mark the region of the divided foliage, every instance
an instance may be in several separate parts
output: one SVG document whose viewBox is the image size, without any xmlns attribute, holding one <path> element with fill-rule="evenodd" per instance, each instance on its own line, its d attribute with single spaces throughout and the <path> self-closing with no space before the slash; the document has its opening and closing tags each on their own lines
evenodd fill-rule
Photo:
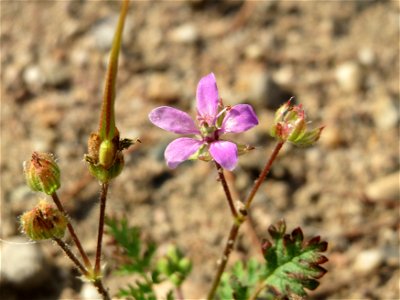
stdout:
<svg viewBox="0 0 400 300">
<path fill-rule="evenodd" d="M 136 280 L 125 288 L 119 288 L 118 296 L 126 299 L 147 300 L 157 300 L 157 296 L 154 290 L 154 285 L 162 282 L 168 280 L 176 287 L 180 286 L 189 274 L 191 270 L 191 262 L 176 248 L 171 246 L 165 256 L 158 259 L 154 258 L 157 248 L 155 243 L 142 241 L 140 228 L 129 226 L 126 219 L 116 220 L 118 219 L 107 219 L 106 223 L 109 235 L 113 236 L 121 252 L 120 257 L 123 263 L 120 263 L 117 272 L 121 275 L 135 275 Z M 167 300 L 172 300 L 175 298 L 171 289 L 166 296 Z"/>
<path fill-rule="evenodd" d="M 261 299 L 293 299 L 301 299 L 307 295 L 305 289 L 314 290 L 319 284 L 318 279 L 322 277 L 327 271 L 320 266 L 328 260 L 321 252 L 327 251 L 327 242 L 321 241 L 319 236 L 312 238 L 305 242 L 301 228 L 294 229 L 291 234 L 286 234 L 286 226 L 284 221 L 280 221 L 275 226 L 271 225 L 268 230 L 272 241 L 266 239 L 263 244 L 262 249 L 265 260 L 264 265 L 254 260 L 249 260 L 246 267 L 240 262 L 236 263 L 232 270 L 231 275 L 225 273 L 219 289 L 219 297 L 222 299 Z"/>
</svg>

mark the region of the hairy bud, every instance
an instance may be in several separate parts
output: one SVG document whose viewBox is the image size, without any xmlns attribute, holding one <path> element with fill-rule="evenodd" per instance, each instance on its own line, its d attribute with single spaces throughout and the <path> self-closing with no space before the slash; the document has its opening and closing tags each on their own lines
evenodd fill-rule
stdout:
<svg viewBox="0 0 400 300">
<path fill-rule="evenodd" d="M 37 206 L 33 209 L 29 211 L 24 213 L 20 218 L 20 222 L 22 231 L 26 236 L 33 240 L 41 240 L 55 238 L 63 238 L 68 222 L 67 217 L 61 212 L 45 200 L 40 200 Z"/>
<path fill-rule="evenodd" d="M 288 141 L 298 146 L 309 146 L 313 144 L 318 140 L 323 129 L 323 127 L 318 128 L 310 130 L 307 127 L 308 122 L 304 110 L 301 105 L 292 105 L 291 102 L 293 98 L 284 104 L 276 111 L 275 115 L 274 124 L 271 130 L 271 135 L 281 141 Z"/>
<path fill-rule="evenodd" d="M 60 170 L 52 154 L 48 153 L 33 152 L 32 157 L 30 161 L 25 161 L 23 165 L 26 179 L 28 185 L 32 190 L 37 191 L 43 192 L 49 195 L 53 194 L 60 186 Z"/>
</svg>

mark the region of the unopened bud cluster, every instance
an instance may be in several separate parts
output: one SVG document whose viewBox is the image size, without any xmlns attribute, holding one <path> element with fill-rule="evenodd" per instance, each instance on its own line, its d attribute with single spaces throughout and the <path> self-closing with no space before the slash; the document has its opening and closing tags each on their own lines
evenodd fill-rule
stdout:
<svg viewBox="0 0 400 300">
<path fill-rule="evenodd" d="M 275 115 L 274 124 L 271 130 L 271 135 L 279 140 L 284 142 L 288 141 L 298 146 L 309 146 L 313 144 L 318 140 L 323 129 L 323 127 L 321 127 L 310 130 L 307 127 L 308 121 L 306 117 L 305 113 L 301 105 L 291 105 L 292 98 L 283 105 L 276 111 Z"/>
<path fill-rule="evenodd" d="M 31 210 L 23 214 L 20 218 L 20 223 L 22 232 L 27 235 L 30 239 L 35 240 L 40 240 L 56 238 L 63 238 L 68 222 L 67 217 L 61 212 L 45 200 L 40 200 L 37 206 Z"/>
</svg>

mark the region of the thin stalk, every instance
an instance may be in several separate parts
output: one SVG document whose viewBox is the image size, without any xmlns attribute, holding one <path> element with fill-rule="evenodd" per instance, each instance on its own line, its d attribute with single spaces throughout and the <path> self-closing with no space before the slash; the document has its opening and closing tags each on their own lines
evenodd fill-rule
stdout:
<svg viewBox="0 0 400 300">
<path fill-rule="evenodd" d="M 82 245 L 79 239 L 76 234 L 74 229 L 72 225 L 69 221 L 69 218 L 68 220 L 67 227 L 72 239 L 77 247 L 82 258 L 87 269 L 92 270 L 92 266 L 88 257 L 82 246 Z M 68 216 L 56 192 L 54 192 L 51 196 L 58 209 L 65 215 Z"/>
<path fill-rule="evenodd" d="M 89 274 L 88 272 L 75 255 L 70 249 L 68 245 L 62 240 L 58 238 L 54 237 L 53 238 L 53 239 L 62 249 L 65 253 L 77 267 L 83 275 L 87 276 Z"/>
<path fill-rule="evenodd" d="M 270 171 L 272 165 L 282 147 L 284 143 L 285 142 L 281 141 L 276 144 L 272 154 L 271 155 L 268 161 L 263 170 L 260 174 L 252 189 L 249 194 L 244 203 L 247 210 L 249 209 L 253 200 L 255 195 L 260 187 L 266 176 L 267 176 Z"/>
<path fill-rule="evenodd" d="M 265 284 L 263 282 L 259 282 L 256 287 L 255 291 L 250 297 L 248 300 L 256 300 L 258 296 L 265 287 Z"/>
<path fill-rule="evenodd" d="M 103 300 L 111 300 L 111 298 L 108 292 L 103 285 L 102 281 L 99 279 L 98 279 L 94 281 L 93 284 L 97 289 L 100 295 L 101 294 L 103 298 Z"/>
<path fill-rule="evenodd" d="M 222 258 L 218 263 L 218 268 L 215 276 L 209 293 L 207 297 L 208 300 L 212 300 L 220 283 L 221 277 L 224 271 L 230 255 L 232 251 L 237 238 L 240 227 L 246 219 L 246 216 L 241 214 L 234 219 L 234 222 L 230 230 L 229 236 L 223 252 Z M 253 199 L 263 181 L 268 174 L 270 170 L 272 165 L 284 143 L 285 142 L 279 141 L 276 145 L 270 157 L 263 170 L 258 178 L 249 194 L 244 203 L 245 204 L 244 213 L 246 213 L 249 209 Z"/>
<path fill-rule="evenodd" d="M 226 197 L 229 206 L 234 219 L 237 219 L 238 218 L 238 214 L 235 207 L 230 190 L 225 177 L 223 169 L 216 161 L 215 164 L 218 172 L 219 178 L 219 179 L 223 187 Z"/>
<path fill-rule="evenodd" d="M 177 299 L 181 300 L 185 300 L 185 297 L 184 297 L 181 285 L 180 285 L 175 288 L 177 297 Z"/>
<path fill-rule="evenodd" d="M 229 236 L 224 249 L 223 254 L 222 256 L 218 262 L 218 267 L 217 272 L 214 278 L 211 289 L 210 290 L 207 298 L 208 300 L 212 300 L 213 299 L 217 289 L 218 288 L 221 277 L 224 271 L 230 255 L 233 249 L 235 242 L 237 238 L 240 226 L 241 223 L 239 223 L 235 222 L 232 226 L 230 230 Z"/>
<path fill-rule="evenodd" d="M 97 246 L 96 250 L 95 267 L 94 272 L 96 275 L 100 275 L 101 273 L 100 267 L 101 261 L 102 243 L 102 239 L 104 230 L 105 216 L 106 203 L 107 195 L 109 184 L 107 183 L 102 183 L 101 185 L 100 202 L 100 208 L 99 225 L 98 229 Z"/>
</svg>

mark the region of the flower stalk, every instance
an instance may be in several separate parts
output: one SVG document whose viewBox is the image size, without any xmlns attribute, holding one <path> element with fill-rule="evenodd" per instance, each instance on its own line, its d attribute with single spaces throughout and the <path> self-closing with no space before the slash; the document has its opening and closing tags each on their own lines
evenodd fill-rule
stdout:
<svg viewBox="0 0 400 300">
<path fill-rule="evenodd" d="M 232 214 L 233 218 L 236 219 L 238 218 L 238 214 L 234 204 L 232 196 L 228 185 L 224 174 L 223 168 L 216 162 L 215 162 L 220 182 L 223 187 L 228 204 Z"/>
<path fill-rule="evenodd" d="M 115 86 L 118 67 L 118 60 L 121 46 L 123 29 L 128 9 L 129 0 L 124 0 L 118 22 L 110 54 L 108 66 L 105 80 L 102 105 L 99 122 L 99 126 L 98 131 L 91 134 L 88 140 L 88 153 L 84 158 L 88 164 L 90 173 L 102 183 L 107 183 L 112 179 L 118 176 L 121 172 L 124 166 L 124 157 L 121 151 L 131 146 L 134 142 L 128 139 L 120 139 L 119 132 L 115 124 L 115 112 L 114 108 L 116 92 Z"/>
<path fill-rule="evenodd" d="M 234 222 L 231 227 L 229 235 L 222 255 L 218 263 L 218 267 L 210 290 L 207 299 L 212 300 L 214 297 L 220 282 L 223 273 L 225 269 L 231 253 L 233 249 L 237 239 L 240 227 L 245 221 L 247 212 L 250 208 L 253 199 L 260 187 L 262 183 L 270 171 L 273 163 L 277 157 L 284 143 L 283 141 L 278 141 L 269 159 L 260 175 L 254 184 L 251 190 L 244 203 L 244 207 L 239 216 L 234 217 Z"/>
<path fill-rule="evenodd" d="M 80 254 L 83 260 L 85 265 L 88 270 L 92 270 L 92 265 L 78 237 L 75 232 L 75 231 L 68 218 L 67 228 L 70 234 L 72 239 L 77 247 Z M 67 216 L 67 214 L 56 192 L 54 192 L 51 196 L 54 202 L 59 210 L 60 211 Z"/>
<path fill-rule="evenodd" d="M 104 182 L 101 186 L 100 201 L 100 214 L 99 218 L 98 235 L 96 251 L 95 264 L 94 272 L 95 276 L 97 276 L 101 277 L 101 263 L 102 243 L 102 239 L 104 231 L 105 215 L 105 214 L 107 195 L 109 184 Z"/>
</svg>

